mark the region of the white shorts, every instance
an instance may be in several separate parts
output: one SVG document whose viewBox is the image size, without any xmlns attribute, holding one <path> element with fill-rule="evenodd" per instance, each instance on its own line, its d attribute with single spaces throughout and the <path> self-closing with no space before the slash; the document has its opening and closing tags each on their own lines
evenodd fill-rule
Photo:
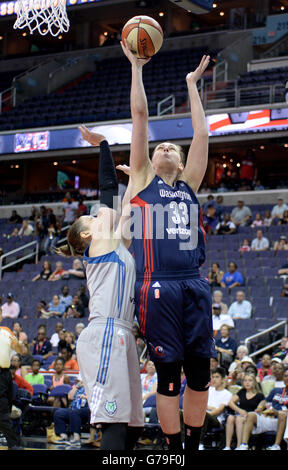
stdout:
<svg viewBox="0 0 288 470">
<path fill-rule="evenodd" d="M 274 431 L 277 432 L 278 419 L 276 418 L 270 417 L 266 417 L 263 415 L 258 415 L 257 413 L 257 423 L 256 427 L 253 428 L 252 433 L 253 434 L 261 434 L 261 433 Z"/>
<path fill-rule="evenodd" d="M 128 423 L 129 426 L 140 427 L 144 426 L 144 418 L 140 374 L 140 370 L 135 338 L 132 332 L 132 325 L 123 321 L 109 317 L 110 318 L 94 318 L 81 333 L 77 342 L 77 359 L 91 413 L 90 424 L 107 423 Z"/>
</svg>

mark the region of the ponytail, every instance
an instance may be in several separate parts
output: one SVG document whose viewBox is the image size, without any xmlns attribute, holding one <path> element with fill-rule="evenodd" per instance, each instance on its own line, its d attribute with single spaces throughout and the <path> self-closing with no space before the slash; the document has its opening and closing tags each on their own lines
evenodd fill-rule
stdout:
<svg viewBox="0 0 288 470">
<path fill-rule="evenodd" d="M 65 257 L 83 256 L 85 250 L 89 244 L 88 240 L 83 239 L 80 234 L 80 233 L 86 229 L 85 224 L 83 227 L 83 221 L 79 218 L 72 224 L 67 233 L 67 244 L 57 248 L 55 246 L 54 249 L 55 253 Z"/>
</svg>

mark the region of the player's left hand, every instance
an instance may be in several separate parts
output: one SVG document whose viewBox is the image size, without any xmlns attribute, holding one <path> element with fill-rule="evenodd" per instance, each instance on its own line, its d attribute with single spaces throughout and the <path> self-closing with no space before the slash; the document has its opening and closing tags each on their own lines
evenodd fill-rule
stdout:
<svg viewBox="0 0 288 470">
<path fill-rule="evenodd" d="M 210 60 L 210 56 L 208 55 L 204 55 L 201 60 L 201 61 L 199 65 L 194 71 L 187 74 L 186 79 L 187 85 L 192 84 L 196 84 L 199 79 L 201 78 L 209 64 Z"/>
<path fill-rule="evenodd" d="M 121 171 L 130 176 L 131 172 L 130 167 L 125 164 L 123 165 L 118 165 L 117 164 L 116 169 Z"/>
<path fill-rule="evenodd" d="M 93 132 L 86 127 L 85 125 L 82 125 L 77 128 L 80 130 L 83 139 L 90 143 L 91 145 L 95 146 L 99 146 L 102 141 L 106 140 L 106 137 L 100 134 Z"/>
</svg>

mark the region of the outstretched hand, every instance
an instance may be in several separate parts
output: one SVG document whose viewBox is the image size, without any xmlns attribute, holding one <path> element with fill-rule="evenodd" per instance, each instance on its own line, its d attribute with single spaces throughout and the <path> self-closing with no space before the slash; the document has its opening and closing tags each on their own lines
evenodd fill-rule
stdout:
<svg viewBox="0 0 288 470">
<path fill-rule="evenodd" d="M 125 164 L 121 165 L 117 165 L 116 168 L 116 169 L 121 171 L 125 173 L 126 175 L 130 176 L 131 172 L 130 167 Z"/>
<path fill-rule="evenodd" d="M 102 141 L 107 139 L 106 138 L 106 137 L 100 134 L 93 132 L 86 127 L 85 125 L 82 125 L 77 128 L 80 130 L 83 139 L 90 143 L 91 145 L 95 146 L 99 146 Z"/>
<path fill-rule="evenodd" d="M 121 46 L 124 53 L 130 62 L 138 67 L 142 67 L 147 63 L 149 62 L 151 58 L 143 59 L 135 57 L 137 56 L 129 49 L 126 38 L 125 40 L 124 38 L 124 42 L 120 41 Z"/>
<path fill-rule="evenodd" d="M 209 64 L 210 60 L 210 56 L 208 56 L 204 55 L 201 60 L 200 64 L 199 65 L 194 71 L 187 74 L 186 79 L 187 84 L 189 87 L 189 84 L 196 84 L 199 79 L 201 78 Z"/>
</svg>

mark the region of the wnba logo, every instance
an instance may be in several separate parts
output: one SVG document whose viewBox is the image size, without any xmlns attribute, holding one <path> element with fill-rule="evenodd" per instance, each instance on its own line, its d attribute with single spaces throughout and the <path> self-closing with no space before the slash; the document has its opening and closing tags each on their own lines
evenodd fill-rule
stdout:
<svg viewBox="0 0 288 470">
<path fill-rule="evenodd" d="M 156 355 L 160 357 L 164 356 L 164 350 L 162 346 L 159 346 L 155 347 L 154 351 Z"/>
</svg>

